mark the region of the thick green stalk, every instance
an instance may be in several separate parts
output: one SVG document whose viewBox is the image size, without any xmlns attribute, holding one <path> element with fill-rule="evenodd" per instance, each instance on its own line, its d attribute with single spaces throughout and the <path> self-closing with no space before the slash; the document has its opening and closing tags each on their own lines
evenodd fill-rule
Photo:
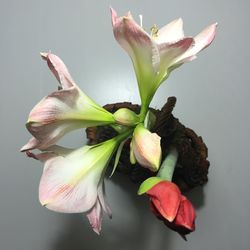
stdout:
<svg viewBox="0 0 250 250">
<path fill-rule="evenodd" d="M 142 123 L 143 123 L 145 119 L 147 112 L 148 112 L 150 103 L 152 98 L 150 100 L 144 103 L 142 101 L 140 113 L 139 115 L 141 124 Z"/>
<path fill-rule="evenodd" d="M 169 152 L 162 164 L 160 169 L 157 175 L 159 177 L 165 180 L 172 181 L 172 179 L 174 171 L 178 157 L 178 152 L 175 147 L 171 147 Z"/>
</svg>

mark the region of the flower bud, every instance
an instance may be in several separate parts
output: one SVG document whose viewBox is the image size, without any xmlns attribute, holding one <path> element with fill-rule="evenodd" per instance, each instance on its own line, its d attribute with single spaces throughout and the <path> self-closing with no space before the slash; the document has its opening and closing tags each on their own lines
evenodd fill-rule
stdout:
<svg viewBox="0 0 250 250">
<path fill-rule="evenodd" d="M 193 206 L 189 200 L 183 195 L 181 193 L 177 185 L 170 181 L 164 180 L 159 177 L 151 177 L 142 183 L 139 189 L 138 194 L 146 193 L 150 198 L 150 207 L 152 211 L 159 219 L 163 221 L 166 226 L 173 230 L 177 232 L 186 240 L 186 235 L 194 231 L 195 229 L 195 223 L 196 215 L 195 210 Z"/>
<path fill-rule="evenodd" d="M 138 124 L 139 120 L 139 116 L 135 113 L 129 109 L 125 108 L 122 108 L 118 110 L 113 114 L 116 122 L 119 124 L 127 126 L 132 126 Z"/>
<path fill-rule="evenodd" d="M 134 131 L 132 142 L 134 155 L 139 164 L 146 168 L 150 168 L 149 169 L 154 172 L 157 171 L 160 165 L 162 152 L 161 151 L 161 147 L 160 143 L 161 137 L 159 137 L 156 133 L 152 133 L 148 130 L 141 124 L 138 124 Z"/>
</svg>

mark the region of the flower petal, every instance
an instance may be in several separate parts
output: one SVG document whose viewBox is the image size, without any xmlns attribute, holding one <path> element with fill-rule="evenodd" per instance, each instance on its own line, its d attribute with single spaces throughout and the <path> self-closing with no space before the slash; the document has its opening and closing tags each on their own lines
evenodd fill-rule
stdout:
<svg viewBox="0 0 250 250">
<path fill-rule="evenodd" d="M 179 19 L 174 20 L 160 29 L 158 30 L 157 35 L 154 40 L 158 43 L 156 44 L 167 43 L 171 43 L 175 42 L 184 38 L 183 24 L 183 20 L 181 18 L 177 18 Z"/>
<path fill-rule="evenodd" d="M 80 128 L 113 123 L 114 121 L 113 115 L 98 105 L 83 93 L 78 87 L 75 86 L 70 88 L 54 92 L 41 100 L 32 110 L 29 115 L 29 118 L 26 126 L 29 131 L 35 138 L 30 140 L 21 150 L 22 151 L 30 150 L 35 148 L 44 149 L 54 144 L 63 136 L 70 131 Z"/>
<path fill-rule="evenodd" d="M 36 138 L 33 137 L 23 146 L 22 147 L 20 150 L 22 152 L 23 152 L 37 148 L 40 148 L 41 144 L 40 143 Z"/>
<path fill-rule="evenodd" d="M 74 150 L 65 155 L 58 155 L 53 157 L 46 161 L 43 174 L 40 182 L 39 191 L 39 197 L 41 204 L 52 210 L 67 213 L 74 213 L 85 212 L 91 209 L 94 205 L 97 199 L 98 191 L 98 186 L 103 175 L 107 164 L 116 145 L 116 140 L 109 140 L 104 143 L 93 146 L 86 146 L 76 150 Z"/>
<path fill-rule="evenodd" d="M 31 158 L 38 160 L 44 163 L 50 159 L 54 157 L 57 157 L 58 155 L 65 156 L 70 153 L 73 152 L 74 149 L 65 148 L 57 145 L 54 145 L 46 149 L 46 151 L 36 154 L 30 151 L 26 151 L 26 155 Z"/>
<path fill-rule="evenodd" d="M 75 85 L 74 81 L 71 76 L 66 66 L 61 59 L 57 56 L 51 53 L 41 52 L 43 53 L 40 53 L 43 59 L 47 61 L 48 66 L 54 75 L 61 85 L 63 89 L 66 89 L 71 87 Z"/>
<path fill-rule="evenodd" d="M 160 61 L 160 70 L 158 76 L 158 80 L 157 78 L 158 85 L 165 80 L 168 76 L 171 70 L 172 65 L 176 62 L 176 59 L 180 57 L 194 45 L 194 39 L 189 37 L 186 37 L 179 41 L 171 44 L 165 43 L 163 43 L 158 46 L 159 48 L 161 60 Z"/>
<path fill-rule="evenodd" d="M 157 171 L 159 167 L 161 160 L 161 147 L 160 142 L 161 138 L 155 133 L 152 133 L 148 130 L 141 124 L 140 124 L 135 128 L 134 133 L 132 140 L 132 146 L 136 160 L 143 166 L 150 169 L 152 171 Z"/>
<path fill-rule="evenodd" d="M 103 214 L 99 199 L 97 199 L 95 204 L 87 214 L 88 215 L 86 215 L 89 221 L 91 226 L 94 231 L 95 232 L 99 235 L 101 230 L 102 222 L 102 218 Z"/>
<path fill-rule="evenodd" d="M 200 33 L 196 36 L 194 38 L 195 42 L 194 46 L 190 48 L 187 52 L 180 56 L 175 62 L 175 64 L 179 63 L 178 64 L 193 60 L 194 59 L 195 59 L 197 54 L 204 49 L 210 45 L 214 39 L 215 38 L 217 23 L 214 23 L 206 28 Z"/>
<path fill-rule="evenodd" d="M 155 207 L 162 216 L 170 222 L 172 222 L 175 218 L 180 204 L 181 198 L 181 194 L 179 189 L 174 183 L 167 181 L 163 181 L 158 183 L 149 190 L 148 189 L 147 194 L 150 196 L 151 200 Z"/>
<path fill-rule="evenodd" d="M 104 181 L 102 181 L 104 180 L 100 181 L 100 183 L 98 187 L 98 198 L 102 208 L 107 215 L 108 215 L 111 220 L 112 216 L 112 212 L 109 205 L 108 204 L 105 200 L 105 190 Z"/>
<path fill-rule="evenodd" d="M 160 60 L 159 53 L 156 43 L 152 39 L 142 28 L 142 27 L 135 22 L 130 13 L 123 17 L 118 17 L 116 12 L 111 8 L 112 20 L 114 36 L 123 49 L 127 52 L 132 59 L 136 74 L 139 87 L 140 94 L 142 102 L 146 102 L 151 101 L 152 97 L 154 93 L 152 95 L 152 89 L 154 89 L 154 79 L 157 75 Z"/>
<path fill-rule="evenodd" d="M 105 201 L 104 196 L 105 191 L 104 190 L 104 183 L 103 179 L 101 179 L 98 188 L 98 196 L 95 204 L 92 208 L 87 214 L 87 217 L 94 231 L 99 235 L 101 230 L 102 223 L 103 211 L 108 214 L 109 218 L 112 218 L 112 214 L 111 210 L 109 206 Z"/>
<path fill-rule="evenodd" d="M 195 221 L 196 215 L 195 210 L 191 203 L 186 197 L 182 195 L 181 198 L 181 202 L 174 222 L 176 226 L 181 226 L 191 231 L 194 231 L 195 229 Z"/>
</svg>

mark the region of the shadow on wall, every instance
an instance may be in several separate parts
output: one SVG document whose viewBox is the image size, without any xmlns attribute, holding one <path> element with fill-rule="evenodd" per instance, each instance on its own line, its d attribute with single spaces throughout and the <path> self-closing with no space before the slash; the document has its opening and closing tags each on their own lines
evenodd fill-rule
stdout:
<svg viewBox="0 0 250 250">
<path fill-rule="evenodd" d="M 200 187 L 197 187 L 185 194 L 190 201 L 191 201 L 194 206 L 196 210 L 198 210 L 205 205 L 205 199 L 204 186 Z"/>
<path fill-rule="evenodd" d="M 52 244 L 50 249 L 55 250 L 97 250 L 101 249 L 116 250 L 141 250 L 162 249 L 167 250 L 171 245 L 171 234 L 174 234 L 150 212 L 148 199 L 146 196 L 142 197 L 138 197 L 136 194 L 138 186 L 130 182 L 127 177 L 120 174 L 118 174 L 111 178 L 114 184 L 117 189 L 122 189 L 125 193 L 130 201 L 130 207 L 122 206 L 127 203 L 122 201 L 122 196 L 119 201 L 121 208 L 117 211 L 117 207 L 112 209 L 115 218 L 111 220 L 105 218 L 103 222 L 103 230 L 99 236 L 94 233 L 88 225 L 88 222 L 85 216 L 80 214 L 69 215 L 62 230 L 60 235 L 57 236 Z M 201 207 L 204 203 L 202 188 L 197 188 L 189 193 L 188 197 L 192 201 L 196 208 Z M 115 191 L 116 196 L 120 197 L 119 192 Z M 135 214 L 127 214 L 131 212 Z M 133 209 L 130 209 L 132 204 Z M 120 211 L 122 207 L 123 211 Z"/>
</svg>

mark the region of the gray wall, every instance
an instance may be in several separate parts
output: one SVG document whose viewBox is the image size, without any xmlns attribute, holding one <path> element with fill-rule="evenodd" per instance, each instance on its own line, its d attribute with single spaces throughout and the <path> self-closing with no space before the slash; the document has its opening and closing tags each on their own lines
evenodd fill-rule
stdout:
<svg viewBox="0 0 250 250">
<path fill-rule="evenodd" d="M 87 0 L 66 1 L 0 0 L 0 69 L 1 73 L 0 124 L 1 163 L 0 170 L 0 250 L 73 250 L 112 249 L 153 250 L 159 249 L 226 250 L 250 250 L 249 236 L 250 222 L 249 211 L 250 207 L 249 184 L 250 165 L 249 154 L 249 106 L 250 102 L 249 71 L 250 54 L 249 49 L 250 30 L 249 25 L 249 0 L 213 0 L 207 1 L 195 0 L 183 1 L 179 0 L 171 1 L 156 0 L 152 1 L 110 0 L 91 1 Z M 174 95 L 179 99 L 174 113 L 186 125 L 191 127 L 204 138 L 209 148 L 209 157 L 211 164 L 208 183 L 203 189 L 197 188 L 188 195 L 197 208 L 197 230 L 187 238 L 189 242 L 185 242 L 177 235 L 166 228 L 149 212 L 147 198 L 136 197 L 136 188 L 126 178 L 116 174 L 112 180 L 107 182 L 108 199 L 113 211 L 113 221 L 105 219 L 101 237 L 93 234 L 84 215 L 67 215 L 52 212 L 40 206 L 37 196 L 42 167 L 40 163 L 27 158 L 17 151 L 30 137 L 24 126 L 30 109 L 44 96 L 55 88 L 57 83 L 39 57 L 39 52 L 50 49 L 64 59 L 76 81 L 85 92 L 101 104 L 126 100 L 139 102 L 134 72 L 129 58 L 121 49 L 113 38 L 109 10 L 110 3 L 121 15 L 130 9 L 135 16 L 142 13 L 144 17 L 144 27 L 151 27 L 155 22 L 160 26 L 180 16 L 184 19 L 186 34 L 194 35 L 207 25 L 215 21 L 219 23 L 218 34 L 212 46 L 201 54 L 197 60 L 176 70 L 158 92 L 151 106 L 160 108 L 168 96 Z M 82 130 L 65 137 L 62 145 L 79 146 L 85 142 Z"/>
</svg>

